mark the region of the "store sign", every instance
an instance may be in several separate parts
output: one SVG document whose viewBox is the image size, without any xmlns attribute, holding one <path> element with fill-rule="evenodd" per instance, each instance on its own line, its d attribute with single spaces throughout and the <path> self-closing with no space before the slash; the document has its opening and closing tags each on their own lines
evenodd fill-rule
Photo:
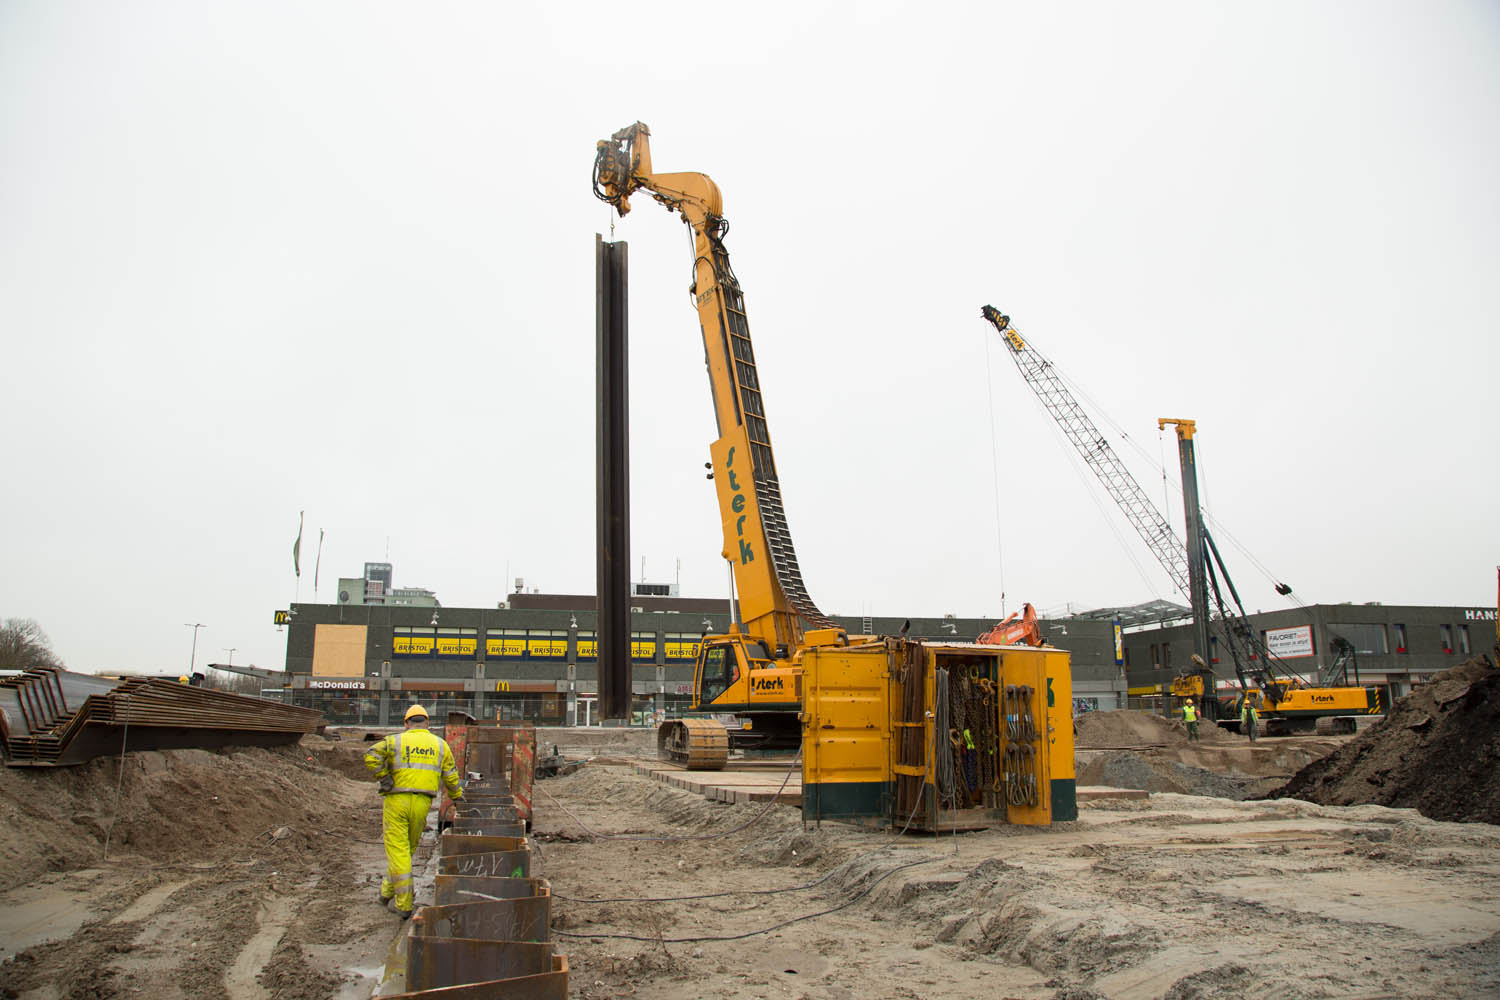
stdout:
<svg viewBox="0 0 1500 1000">
<path fill-rule="evenodd" d="M 671 660 L 696 660 L 701 646 L 701 641 L 696 640 L 692 641 L 668 640 L 666 644 L 665 657 Z"/>
<path fill-rule="evenodd" d="M 486 638 L 486 656 L 492 658 L 519 658 L 525 653 L 525 637 L 515 636 L 502 638 Z"/>
<path fill-rule="evenodd" d="M 289 610 L 274 610 L 274 624 L 278 626 L 290 624 L 291 616 Z"/>
<path fill-rule="evenodd" d="M 1493 622 L 1497 620 L 1497 611 L 1490 609 L 1473 609 L 1465 611 L 1465 621 L 1484 621 Z"/>
<path fill-rule="evenodd" d="M 1267 647 L 1272 654 L 1283 659 L 1314 656 L 1312 629 L 1310 624 L 1291 628 L 1266 630 L 1264 634 Z"/>
<path fill-rule="evenodd" d="M 308 688 L 313 689 L 342 690 L 365 690 L 367 684 L 362 680 L 330 680 L 308 679 Z"/>
</svg>

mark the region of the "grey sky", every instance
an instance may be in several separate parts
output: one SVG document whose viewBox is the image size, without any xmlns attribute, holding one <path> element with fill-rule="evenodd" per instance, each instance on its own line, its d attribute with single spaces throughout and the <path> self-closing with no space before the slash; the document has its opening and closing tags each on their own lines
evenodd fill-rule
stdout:
<svg viewBox="0 0 1500 1000">
<path fill-rule="evenodd" d="M 285 640 L 270 619 L 294 597 L 290 553 L 299 509 L 308 511 L 301 599 L 310 600 L 317 529 L 326 529 L 321 594 L 389 551 L 398 584 L 433 587 L 446 605 L 493 606 L 516 575 L 548 591 L 593 592 L 593 240 L 610 216 L 588 189 L 594 142 L 638 118 L 651 125 L 656 169 L 708 172 L 724 190 L 732 260 L 745 289 L 788 514 L 810 593 L 827 613 L 999 615 L 1001 586 L 989 405 L 994 404 L 1006 603 L 1086 607 L 1171 596 L 1168 580 L 1081 473 L 978 311 L 992 302 L 1147 453 L 1116 444 L 1158 500 L 1164 458 L 1175 480 L 1175 440 L 1155 433 L 1157 416 L 1196 417 L 1206 503 L 1223 528 L 1307 600 L 1490 605 L 1499 555 L 1493 290 L 1500 267 L 1500 7 L 1490 3 L 656 5 L 623 21 L 620 5 L 22 3 L 0 2 L 0 403 L 8 471 L 0 499 L 0 615 L 38 618 L 71 667 L 182 671 L 197 621 L 200 658 L 280 666 Z M 613 234 L 631 244 L 634 567 L 697 596 L 725 593 L 714 496 L 701 468 L 714 432 L 681 221 L 642 197 Z M 1225 553 L 1251 608 L 1284 606 L 1246 556 Z"/>
</svg>

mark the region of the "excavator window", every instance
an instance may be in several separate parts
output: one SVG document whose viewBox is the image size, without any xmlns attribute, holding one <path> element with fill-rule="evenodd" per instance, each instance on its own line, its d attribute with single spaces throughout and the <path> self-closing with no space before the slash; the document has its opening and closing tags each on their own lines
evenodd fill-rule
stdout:
<svg viewBox="0 0 1500 1000">
<path fill-rule="evenodd" d="M 744 644 L 745 655 L 751 660 L 770 660 L 771 656 L 763 643 L 756 641 L 751 641 Z"/>
<path fill-rule="evenodd" d="M 706 705 L 718 698 L 738 679 L 739 674 L 738 663 L 732 646 L 728 645 L 711 646 L 704 650 L 703 657 L 700 703 Z"/>
</svg>

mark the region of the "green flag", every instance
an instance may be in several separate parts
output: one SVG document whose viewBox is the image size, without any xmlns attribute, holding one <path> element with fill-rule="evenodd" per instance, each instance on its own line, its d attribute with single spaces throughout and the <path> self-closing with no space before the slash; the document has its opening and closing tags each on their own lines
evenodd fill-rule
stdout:
<svg viewBox="0 0 1500 1000">
<path fill-rule="evenodd" d="M 292 550 L 295 575 L 300 579 L 300 545 L 302 537 L 304 511 L 299 512 L 299 528 L 297 537 Z"/>
</svg>

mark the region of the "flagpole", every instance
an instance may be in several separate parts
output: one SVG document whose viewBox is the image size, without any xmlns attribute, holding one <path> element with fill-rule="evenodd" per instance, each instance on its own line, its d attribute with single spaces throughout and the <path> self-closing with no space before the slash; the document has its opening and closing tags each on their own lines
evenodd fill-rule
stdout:
<svg viewBox="0 0 1500 1000">
<path fill-rule="evenodd" d="M 314 603 L 318 603 L 319 574 L 320 570 L 321 552 L 325 531 L 320 528 L 317 554 L 315 562 L 314 591 Z"/>
</svg>

